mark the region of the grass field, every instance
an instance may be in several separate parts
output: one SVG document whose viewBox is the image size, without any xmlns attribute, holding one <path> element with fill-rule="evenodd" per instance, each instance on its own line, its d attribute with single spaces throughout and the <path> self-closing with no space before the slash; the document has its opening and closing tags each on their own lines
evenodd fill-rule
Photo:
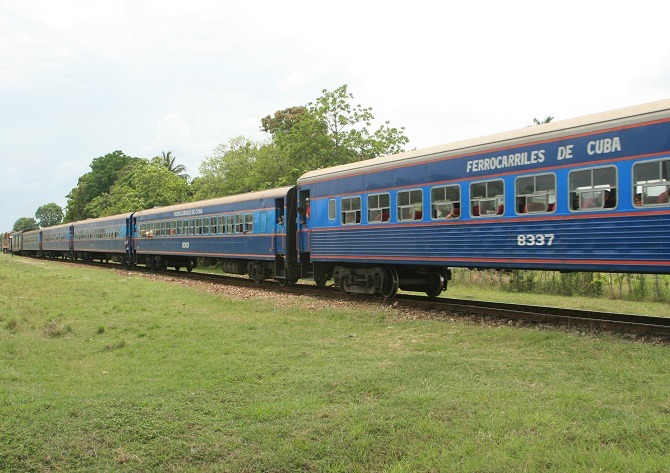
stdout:
<svg viewBox="0 0 670 473">
<path fill-rule="evenodd" d="M 155 280 L 121 271 L 93 269 L 1 255 L 0 260 L 0 470 L 5 471 L 474 471 L 670 471 L 670 347 L 607 335 L 528 327 L 480 324 L 465 319 L 411 320 L 394 308 L 323 302 L 308 296 L 274 296 L 261 292 L 199 285 L 188 287 L 171 280 Z"/>
</svg>

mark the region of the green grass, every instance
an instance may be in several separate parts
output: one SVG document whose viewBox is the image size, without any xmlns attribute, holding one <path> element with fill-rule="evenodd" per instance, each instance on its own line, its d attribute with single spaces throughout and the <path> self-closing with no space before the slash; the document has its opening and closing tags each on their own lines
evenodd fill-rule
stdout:
<svg viewBox="0 0 670 473">
<path fill-rule="evenodd" d="M 494 287 L 488 287 L 456 281 L 450 284 L 443 296 L 453 298 L 523 304 L 542 306 L 558 307 L 619 313 L 646 315 L 664 317 L 670 317 L 670 304 L 663 302 L 616 300 L 601 297 L 567 296 L 521 293 L 503 291 Z"/>
<path fill-rule="evenodd" d="M 407 321 L 393 308 L 328 303 L 309 297 L 258 297 L 237 301 L 228 294 L 123 273 L 1 256 L 0 269 L 0 471 L 392 471 L 670 471 L 670 402 L 668 396 L 669 346 L 624 340 L 612 335 L 585 335 L 530 327 L 484 326 L 463 319 Z"/>
</svg>

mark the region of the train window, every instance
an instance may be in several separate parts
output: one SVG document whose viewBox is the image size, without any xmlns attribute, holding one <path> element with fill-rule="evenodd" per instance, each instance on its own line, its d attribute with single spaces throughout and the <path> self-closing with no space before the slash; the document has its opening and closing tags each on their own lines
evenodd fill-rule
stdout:
<svg viewBox="0 0 670 473">
<path fill-rule="evenodd" d="M 570 194 L 569 207 L 571 211 L 594 210 L 607 209 L 616 207 L 617 201 L 617 183 L 616 168 L 612 166 L 573 171 L 569 175 L 569 190 Z"/>
<path fill-rule="evenodd" d="M 328 202 L 328 219 L 332 221 L 336 219 L 336 212 L 337 214 L 336 207 L 336 200 L 334 199 L 329 199 Z"/>
<path fill-rule="evenodd" d="M 356 197 L 352 197 L 342 198 L 341 203 L 341 223 L 344 225 L 361 224 L 361 213 L 362 201 L 361 197 Z"/>
<path fill-rule="evenodd" d="M 233 216 L 227 214 L 226 219 L 226 233 L 230 234 L 234 233 L 234 221 Z"/>
<path fill-rule="evenodd" d="M 544 174 L 540 175 L 526 176 L 517 178 L 515 187 L 516 193 L 516 209 L 517 213 L 545 213 L 554 212 L 556 207 L 556 178 L 554 174 Z"/>
<path fill-rule="evenodd" d="M 207 217 L 206 217 L 202 219 L 202 234 L 205 235 L 209 234 L 210 224 L 210 219 Z"/>
<path fill-rule="evenodd" d="M 181 237 L 183 229 L 183 225 L 181 220 L 177 221 L 176 222 L 176 235 Z"/>
<path fill-rule="evenodd" d="M 176 235 L 177 221 L 174 221 L 174 220 L 170 222 L 170 234 L 171 236 L 175 236 Z"/>
<path fill-rule="evenodd" d="M 633 184 L 634 206 L 645 206 L 670 205 L 670 158 L 665 160 L 637 163 L 633 167 Z"/>
<path fill-rule="evenodd" d="M 421 189 L 413 189 L 415 190 L 401 191 L 397 193 L 398 204 L 397 202 L 397 215 L 398 221 L 408 221 L 421 220 L 423 217 L 423 200 L 422 196 L 423 194 Z"/>
<path fill-rule="evenodd" d="M 472 217 L 489 216 L 499 216 L 504 214 L 504 184 L 503 180 L 492 180 L 494 181 L 475 182 L 470 184 L 470 213 Z"/>
<path fill-rule="evenodd" d="M 253 229 L 254 217 L 252 213 L 248 213 L 244 215 L 244 233 L 253 233 Z"/>
<path fill-rule="evenodd" d="M 390 194 L 386 193 L 382 194 L 375 194 L 367 196 L 368 220 L 369 223 L 388 222 L 390 218 Z"/>
<path fill-rule="evenodd" d="M 195 233 L 195 219 L 189 219 L 188 222 L 188 235 L 194 235 Z"/>
<path fill-rule="evenodd" d="M 240 214 L 236 214 L 235 216 L 234 214 L 235 226 L 235 233 L 243 233 L 244 231 L 244 220 L 242 215 Z"/>
<path fill-rule="evenodd" d="M 460 218 L 460 186 L 456 185 L 452 185 L 450 186 L 445 186 L 435 187 L 431 189 L 431 219 L 441 219 Z"/>
</svg>

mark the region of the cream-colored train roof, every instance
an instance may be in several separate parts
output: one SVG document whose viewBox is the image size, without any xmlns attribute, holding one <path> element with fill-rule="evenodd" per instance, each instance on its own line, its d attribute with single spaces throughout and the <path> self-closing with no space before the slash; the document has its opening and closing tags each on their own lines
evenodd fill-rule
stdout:
<svg viewBox="0 0 670 473">
<path fill-rule="evenodd" d="M 286 195 L 293 186 L 287 186 L 285 187 L 272 189 L 218 198 L 200 201 L 186 203 L 169 206 L 160 207 L 139 211 L 134 214 L 134 217 L 146 216 L 168 212 L 177 212 L 190 209 L 204 207 L 208 207 L 247 201 L 252 200 L 258 200 L 266 198 L 274 198 Z"/>
<path fill-rule="evenodd" d="M 111 222 L 121 222 L 131 216 L 131 212 L 126 212 L 126 213 L 109 216 L 104 217 L 92 218 L 87 219 L 74 222 L 75 227 L 79 227 L 83 225 L 93 225 L 94 227 L 100 225 L 102 226 Z"/>
<path fill-rule="evenodd" d="M 67 229 L 74 223 L 68 222 L 70 223 L 64 223 L 56 225 L 51 227 L 47 227 L 42 229 L 44 231 L 57 231 L 65 229 Z"/>
<path fill-rule="evenodd" d="M 612 121 L 622 125 L 639 121 L 670 117 L 670 98 L 659 101 L 571 119 L 562 120 L 541 125 L 528 127 L 506 132 L 398 154 L 382 156 L 368 160 L 311 171 L 304 174 L 298 179 L 298 186 L 321 180 L 337 178 L 395 167 L 402 164 L 445 158 L 466 153 L 475 153 L 503 146 L 511 146 L 554 138 L 571 133 L 575 129 L 585 132 L 606 128 Z"/>
</svg>

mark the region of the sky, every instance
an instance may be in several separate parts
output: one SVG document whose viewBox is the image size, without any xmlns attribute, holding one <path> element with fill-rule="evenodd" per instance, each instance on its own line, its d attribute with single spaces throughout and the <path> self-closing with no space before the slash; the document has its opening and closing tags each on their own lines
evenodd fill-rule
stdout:
<svg viewBox="0 0 670 473">
<path fill-rule="evenodd" d="M 127 155 L 150 158 L 168 150 L 196 177 L 200 164 L 216 147 L 239 135 L 258 141 L 268 137 L 260 131 L 260 118 L 290 106 L 304 105 L 346 83 L 355 103 L 371 108 L 379 124 L 389 121 L 392 126 L 403 127 L 410 141 L 406 149 L 418 149 L 521 128 L 550 115 L 559 120 L 670 98 L 670 41 L 667 33 L 668 1 L 485 1 L 319 1 L 137 0 L 0 0 L 0 184 L 2 200 L 0 231 L 10 230 L 19 217 L 33 217 L 38 206 L 53 202 L 65 208 L 67 195 L 95 158 L 120 149 Z"/>
</svg>

